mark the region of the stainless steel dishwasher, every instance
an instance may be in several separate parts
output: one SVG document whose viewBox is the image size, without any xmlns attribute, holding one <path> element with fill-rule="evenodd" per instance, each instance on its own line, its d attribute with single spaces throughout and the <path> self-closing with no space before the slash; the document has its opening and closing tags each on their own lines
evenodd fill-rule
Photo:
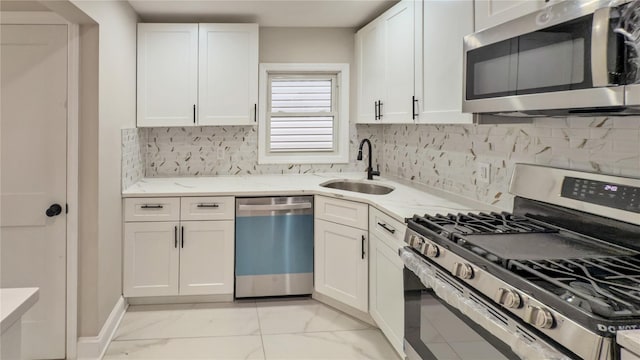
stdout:
<svg viewBox="0 0 640 360">
<path fill-rule="evenodd" d="M 300 196 L 298 197 L 274 197 L 236 198 L 236 215 L 235 232 L 236 236 L 235 269 L 235 298 L 311 294 L 313 289 L 313 196 Z"/>
</svg>

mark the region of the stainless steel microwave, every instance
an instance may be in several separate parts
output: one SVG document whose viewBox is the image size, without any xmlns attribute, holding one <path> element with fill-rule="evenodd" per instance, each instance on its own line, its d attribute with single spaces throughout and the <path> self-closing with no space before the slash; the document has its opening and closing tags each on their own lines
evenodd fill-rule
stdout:
<svg viewBox="0 0 640 360">
<path fill-rule="evenodd" d="M 519 116 L 616 114 L 621 115 L 640 114 L 640 75 L 637 49 L 640 43 L 640 0 L 629 1 L 593 0 L 566 0 L 512 21 L 464 37 L 464 57 L 463 112 Z M 631 35 L 637 35 L 634 43 Z"/>
</svg>

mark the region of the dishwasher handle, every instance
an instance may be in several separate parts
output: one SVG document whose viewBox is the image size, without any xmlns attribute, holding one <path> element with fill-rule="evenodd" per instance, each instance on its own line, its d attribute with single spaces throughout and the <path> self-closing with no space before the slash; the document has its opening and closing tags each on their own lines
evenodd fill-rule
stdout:
<svg viewBox="0 0 640 360">
<path fill-rule="evenodd" d="M 241 211 L 280 211 L 293 210 L 308 209 L 312 208 L 312 203 L 295 203 L 291 204 L 278 204 L 256 205 L 242 204 L 237 207 Z"/>
</svg>

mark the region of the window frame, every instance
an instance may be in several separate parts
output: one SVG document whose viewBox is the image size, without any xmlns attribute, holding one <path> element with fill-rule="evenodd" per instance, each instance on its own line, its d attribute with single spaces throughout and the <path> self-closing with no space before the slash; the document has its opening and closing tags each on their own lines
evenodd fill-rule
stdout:
<svg viewBox="0 0 640 360">
<path fill-rule="evenodd" d="M 350 124 L 349 115 L 349 64 L 339 63 L 306 63 L 302 64 L 294 63 L 262 63 L 259 67 L 258 146 L 258 164 L 345 164 L 349 162 L 349 128 Z M 268 107 L 271 96 L 269 75 L 283 75 L 331 75 L 336 77 L 335 89 L 337 89 L 337 96 L 335 96 L 334 125 L 334 151 L 325 150 L 297 152 L 271 152 L 269 148 L 270 125 Z"/>
</svg>

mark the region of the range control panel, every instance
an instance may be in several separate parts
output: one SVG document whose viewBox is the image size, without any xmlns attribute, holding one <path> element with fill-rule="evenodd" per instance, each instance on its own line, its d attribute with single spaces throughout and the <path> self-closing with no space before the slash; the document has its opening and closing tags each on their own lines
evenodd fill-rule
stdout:
<svg viewBox="0 0 640 360">
<path fill-rule="evenodd" d="M 567 198 L 623 210 L 640 213 L 640 188 L 629 186 L 571 177 L 565 177 L 562 187 L 561 196 Z"/>
</svg>

